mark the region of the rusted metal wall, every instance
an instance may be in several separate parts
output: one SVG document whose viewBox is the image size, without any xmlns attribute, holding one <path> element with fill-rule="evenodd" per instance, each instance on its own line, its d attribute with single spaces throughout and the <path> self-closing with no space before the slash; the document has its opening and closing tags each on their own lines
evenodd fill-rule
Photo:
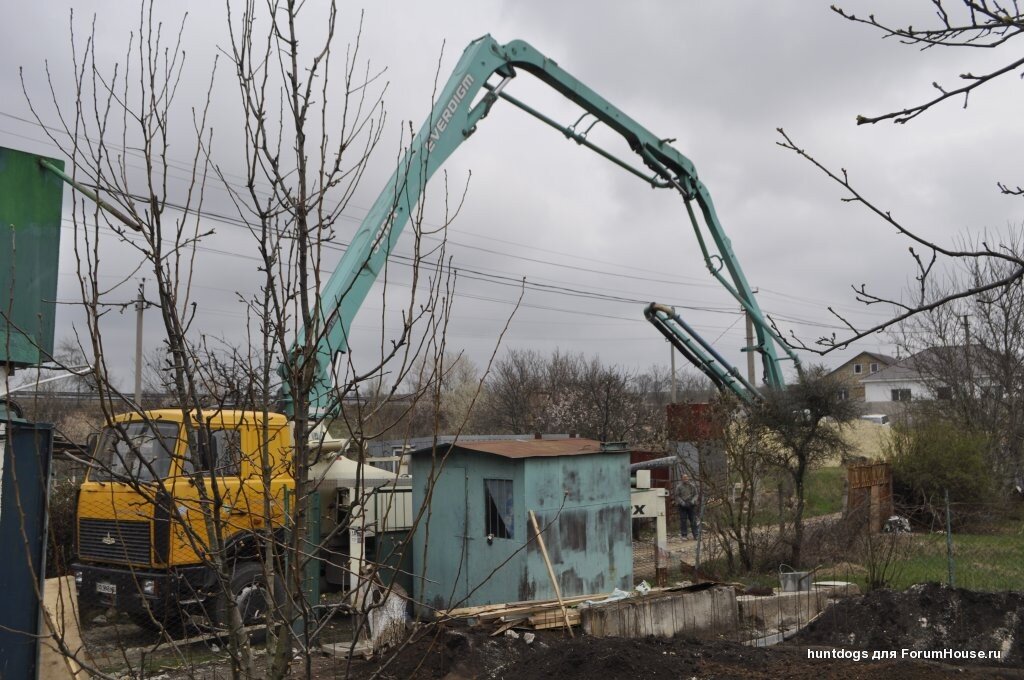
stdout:
<svg viewBox="0 0 1024 680">
<path fill-rule="evenodd" d="M 554 592 L 539 550 L 528 529 L 527 510 L 535 510 L 563 596 L 611 591 L 614 587 L 627 588 L 632 586 L 632 550 L 630 523 L 628 452 L 536 458 L 510 459 L 491 454 L 454 448 L 436 478 L 425 515 L 413 538 L 414 594 L 423 615 L 433 609 L 554 598 Z M 484 479 L 510 479 L 513 483 L 513 537 L 487 539 Z M 417 508 L 427 502 L 432 456 L 421 453 L 412 457 L 413 503 Z"/>
<path fill-rule="evenodd" d="M 672 485 L 672 474 L 671 467 L 663 467 L 653 468 L 650 470 L 652 487 L 670 489 Z M 630 452 L 630 463 L 632 464 L 645 462 L 666 457 L 667 454 L 663 451 L 634 451 Z"/>
<path fill-rule="evenodd" d="M 721 424 L 710 404 L 700 403 L 669 404 L 666 408 L 666 416 L 668 447 L 669 453 L 678 456 L 680 460 L 680 469 L 675 471 L 676 476 L 683 471 L 700 478 L 716 478 L 723 482 L 728 473 L 726 457 L 720 443 L 722 436 Z"/>
<path fill-rule="evenodd" d="M 678 403 L 667 405 L 666 410 L 667 438 L 671 441 L 687 441 L 692 442 L 718 438 L 722 435 L 719 423 L 715 422 L 711 405 L 706 403 Z"/>
<path fill-rule="evenodd" d="M 526 487 L 528 508 L 535 510 L 562 593 L 566 596 L 609 592 L 616 588 L 628 589 L 632 587 L 632 558 L 631 515 L 628 452 L 527 460 Z M 549 599 L 555 596 L 536 541 L 528 546 L 527 579 L 519 591 L 533 599 Z"/>
</svg>

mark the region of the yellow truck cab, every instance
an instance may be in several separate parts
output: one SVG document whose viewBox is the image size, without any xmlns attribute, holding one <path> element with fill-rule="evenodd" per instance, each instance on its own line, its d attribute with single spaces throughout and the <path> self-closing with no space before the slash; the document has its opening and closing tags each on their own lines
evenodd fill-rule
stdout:
<svg viewBox="0 0 1024 680">
<path fill-rule="evenodd" d="M 209 544 L 202 504 L 219 513 L 224 554 L 234 566 L 230 587 L 240 599 L 239 606 L 244 618 L 257 619 L 265 609 L 267 592 L 265 573 L 259 561 L 257 536 L 282 530 L 286 489 L 294 489 L 294 480 L 288 468 L 291 448 L 291 429 L 285 416 L 248 411 L 215 411 L 202 416 L 210 432 L 209 460 L 200 460 L 185 433 L 183 411 L 169 409 L 122 415 L 100 433 L 92 454 L 94 463 L 80 489 L 77 508 L 77 563 L 73 565 L 81 606 L 113 607 L 126 612 L 139 624 L 151 627 L 180 623 L 186 614 L 202 613 L 215 622 L 224 602 L 217 602 L 216 574 L 204 556 Z M 270 473 L 269 489 L 265 486 L 264 457 Z"/>
</svg>

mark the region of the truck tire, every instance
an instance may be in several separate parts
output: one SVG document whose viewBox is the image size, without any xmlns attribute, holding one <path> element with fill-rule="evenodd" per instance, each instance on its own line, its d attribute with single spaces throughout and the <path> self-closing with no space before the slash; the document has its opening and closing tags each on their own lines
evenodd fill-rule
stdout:
<svg viewBox="0 0 1024 680">
<path fill-rule="evenodd" d="M 275 573 L 273 588 L 269 588 L 263 566 L 260 562 L 244 561 L 235 563 L 229 587 L 237 604 L 243 627 L 266 624 L 266 615 L 272 606 L 280 606 L 285 600 L 284 588 L 279 576 Z M 217 627 L 223 630 L 228 628 L 228 599 L 226 593 L 220 593 L 217 598 L 215 615 Z M 250 632 L 250 640 L 256 644 L 266 639 L 266 628 Z"/>
</svg>

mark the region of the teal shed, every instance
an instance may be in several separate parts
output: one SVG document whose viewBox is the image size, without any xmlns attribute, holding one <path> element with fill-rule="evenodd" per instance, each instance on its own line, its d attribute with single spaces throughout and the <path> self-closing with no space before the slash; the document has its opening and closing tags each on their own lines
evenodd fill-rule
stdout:
<svg viewBox="0 0 1024 680">
<path fill-rule="evenodd" d="M 420 615 L 446 608 L 554 598 L 555 593 L 528 518 L 529 509 L 535 512 L 560 589 L 564 597 L 632 588 L 632 559 L 629 452 L 623 445 L 608 445 L 584 438 L 546 439 L 460 441 L 414 451 L 411 455 L 414 507 L 424 509 L 413 538 L 414 596 Z"/>
</svg>

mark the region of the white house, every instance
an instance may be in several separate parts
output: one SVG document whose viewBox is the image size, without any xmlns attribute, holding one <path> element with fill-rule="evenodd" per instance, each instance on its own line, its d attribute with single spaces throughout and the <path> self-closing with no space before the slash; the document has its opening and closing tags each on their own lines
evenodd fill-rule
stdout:
<svg viewBox="0 0 1024 680">
<path fill-rule="evenodd" d="M 866 402 L 902 402 L 917 400 L 949 399 L 952 395 L 952 388 L 935 378 L 938 366 L 963 366 L 965 362 L 965 350 L 961 347 L 932 347 L 922 351 L 861 379 L 860 383 L 864 386 Z M 956 374 L 955 370 L 942 370 L 941 374 L 951 376 Z M 975 372 L 974 381 L 979 376 Z"/>
<path fill-rule="evenodd" d="M 897 364 L 864 378 L 860 381 L 865 389 L 865 402 L 900 402 L 924 399 L 934 399 L 938 397 L 937 391 L 925 381 L 921 374 L 915 369 Z"/>
</svg>

